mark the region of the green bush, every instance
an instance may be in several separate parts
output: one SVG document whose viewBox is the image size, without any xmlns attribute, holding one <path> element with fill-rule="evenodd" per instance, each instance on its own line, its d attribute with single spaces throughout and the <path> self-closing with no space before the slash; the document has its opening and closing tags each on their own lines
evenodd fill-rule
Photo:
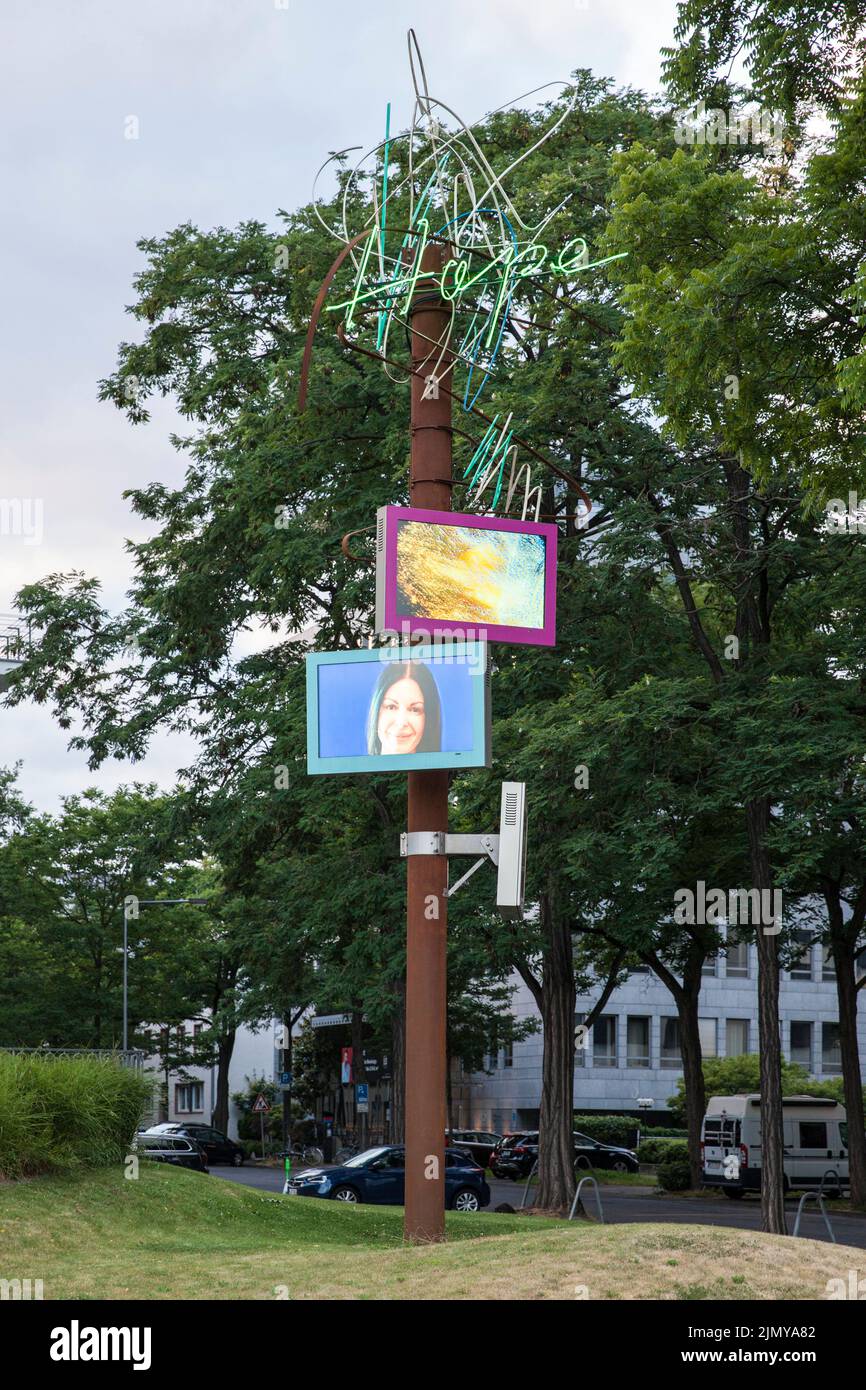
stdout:
<svg viewBox="0 0 866 1390">
<path fill-rule="evenodd" d="M 647 1164 L 661 1164 L 684 1160 L 688 1162 L 688 1144 L 682 1140 L 664 1137 L 642 1138 L 638 1150 L 639 1162 Z"/>
<path fill-rule="evenodd" d="M 123 1162 L 151 1090 L 152 1080 L 112 1060 L 0 1053 L 0 1177 L 11 1179 L 46 1172 Z"/>
<path fill-rule="evenodd" d="M 599 1142 L 624 1147 L 632 1147 L 638 1123 L 637 1119 L 626 1116 L 594 1115 L 574 1114 L 572 1128 Z"/>
<path fill-rule="evenodd" d="M 666 1191 L 681 1191 L 688 1190 L 691 1186 L 691 1171 L 688 1161 L 677 1160 L 672 1162 L 668 1162 L 661 1165 L 658 1170 L 657 1179 L 659 1188 Z"/>
</svg>

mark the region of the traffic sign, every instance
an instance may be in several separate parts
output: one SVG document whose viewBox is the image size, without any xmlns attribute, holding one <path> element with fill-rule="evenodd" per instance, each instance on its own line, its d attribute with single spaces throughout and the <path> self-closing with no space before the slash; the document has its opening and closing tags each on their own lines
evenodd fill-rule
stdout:
<svg viewBox="0 0 866 1390">
<path fill-rule="evenodd" d="M 356 1099 L 356 1113 L 368 1113 L 369 1108 L 368 1101 L 368 1083 L 356 1083 L 355 1091 Z"/>
<path fill-rule="evenodd" d="M 257 1098 L 252 1108 L 253 1113 L 259 1113 L 261 1114 L 269 1112 L 271 1108 L 270 1104 L 264 1095 L 260 1093 Z"/>
<path fill-rule="evenodd" d="M 280 1081 L 279 1083 L 281 1088 L 291 1089 L 292 1085 L 292 1074 L 287 1071 L 280 1072 Z"/>
</svg>

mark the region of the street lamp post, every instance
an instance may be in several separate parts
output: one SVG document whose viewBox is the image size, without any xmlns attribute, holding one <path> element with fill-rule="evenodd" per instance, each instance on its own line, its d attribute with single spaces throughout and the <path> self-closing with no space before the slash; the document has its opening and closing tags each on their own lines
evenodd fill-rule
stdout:
<svg viewBox="0 0 866 1390">
<path fill-rule="evenodd" d="M 123 1001 L 122 1046 L 124 1052 L 128 1051 L 128 927 L 130 900 L 129 898 L 124 900 L 123 922 Z M 145 905 L 207 905 L 208 898 L 154 899 L 147 900 L 138 898 L 134 895 L 130 895 L 135 908 L 134 914 L 137 918 L 139 907 Z"/>
</svg>

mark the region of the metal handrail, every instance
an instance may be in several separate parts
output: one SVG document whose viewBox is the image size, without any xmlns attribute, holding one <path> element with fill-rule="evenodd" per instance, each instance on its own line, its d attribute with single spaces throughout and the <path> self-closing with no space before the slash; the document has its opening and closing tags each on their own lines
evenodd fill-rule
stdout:
<svg viewBox="0 0 866 1390">
<path fill-rule="evenodd" d="M 593 1184 L 597 1203 L 599 1220 L 600 1224 L 604 1224 L 604 1220 L 602 1204 L 600 1194 L 599 1184 L 593 1175 L 587 1175 L 579 1180 L 568 1218 L 569 1220 L 573 1219 L 580 1197 L 581 1188 L 585 1183 L 589 1182 Z"/>
<path fill-rule="evenodd" d="M 822 1216 L 830 1239 L 832 1243 L 837 1243 L 824 1203 L 823 1196 L 825 1180 L 831 1175 L 835 1178 L 837 1189 L 841 1193 L 842 1189 L 838 1171 L 834 1169 L 827 1169 L 823 1174 L 817 1192 L 804 1192 L 798 1205 L 793 1232 L 793 1237 L 797 1237 L 805 1204 L 810 1199 L 815 1200 Z"/>
</svg>

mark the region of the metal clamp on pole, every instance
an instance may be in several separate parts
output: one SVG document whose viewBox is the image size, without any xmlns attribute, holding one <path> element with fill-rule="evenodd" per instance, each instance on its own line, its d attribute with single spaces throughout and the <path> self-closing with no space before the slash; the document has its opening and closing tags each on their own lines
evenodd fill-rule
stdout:
<svg viewBox="0 0 866 1390">
<path fill-rule="evenodd" d="M 444 855 L 446 851 L 445 843 L 447 838 L 445 832 L 434 831 L 430 832 L 403 832 L 400 836 L 400 857 L 405 857 L 417 855 Z"/>
<path fill-rule="evenodd" d="M 488 859 L 498 868 L 500 836 L 495 834 L 471 835 L 454 835 L 441 832 L 403 832 L 400 837 L 400 857 L 416 855 L 437 855 L 454 856 L 480 854 L 479 858 L 454 885 L 446 889 L 445 897 L 451 897 Z"/>
</svg>

